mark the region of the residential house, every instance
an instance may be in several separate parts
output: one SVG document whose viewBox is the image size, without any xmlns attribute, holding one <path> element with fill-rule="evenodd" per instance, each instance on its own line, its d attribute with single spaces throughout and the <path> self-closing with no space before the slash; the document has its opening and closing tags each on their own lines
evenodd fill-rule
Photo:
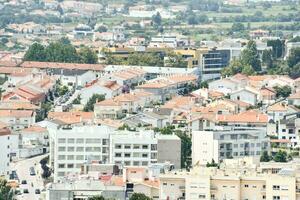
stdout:
<svg viewBox="0 0 300 200">
<path fill-rule="evenodd" d="M 172 76 L 160 77 L 149 81 L 144 84 L 135 87 L 139 90 L 152 93 L 160 97 L 160 102 L 164 102 L 168 99 L 169 99 L 178 94 L 183 94 L 188 92 L 188 87 L 197 85 L 197 76 L 193 75 L 174 75 Z"/>
<path fill-rule="evenodd" d="M 252 105 L 256 105 L 258 102 L 258 96 L 259 94 L 257 90 L 253 88 L 248 87 L 246 88 L 240 89 L 231 93 L 230 95 L 230 99 L 235 100 L 242 101 L 248 103 Z"/>
<path fill-rule="evenodd" d="M 122 87 L 115 81 L 105 81 L 101 79 L 98 79 L 96 82 L 89 86 L 90 85 L 88 85 L 81 90 L 80 93 L 81 100 L 81 104 L 86 104 L 89 99 L 94 95 L 92 94 L 101 94 L 105 95 L 105 98 L 108 99 L 115 97 L 121 94 L 122 92 Z"/>
<path fill-rule="evenodd" d="M 31 110 L 0 110 L 0 122 L 7 124 L 10 129 L 15 131 L 30 127 L 31 125 L 35 123 L 35 112 Z"/>
<path fill-rule="evenodd" d="M 113 81 L 114 81 L 118 82 L 116 83 L 122 86 L 134 86 L 139 84 L 145 81 L 145 77 L 146 73 L 145 71 L 137 68 L 130 68 L 128 69 L 122 70 L 115 72 L 111 74 L 107 74 L 107 76 L 103 77 Z"/>
<path fill-rule="evenodd" d="M 295 93 L 290 95 L 288 98 L 288 103 L 291 105 L 300 106 L 300 92 L 299 91 Z"/>
</svg>

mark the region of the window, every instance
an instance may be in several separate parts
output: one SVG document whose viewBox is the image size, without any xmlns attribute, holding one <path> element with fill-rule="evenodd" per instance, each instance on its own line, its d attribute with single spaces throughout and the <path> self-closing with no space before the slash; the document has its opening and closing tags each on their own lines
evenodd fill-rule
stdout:
<svg viewBox="0 0 300 200">
<path fill-rule="evenodd" d="M 90 152 L 93 151 L 93 147 L 86 147 L 85 150 L 86 152 Z"/>
<path fill-rule="evenodd" d="M 131 156 L 130 153 L 126 153 L 125 152 L 124 157 L 128 157 L 127 158 Z"/>
<path fill-rule="evenodd" d="M 68 152 L 74 152 L 75 148 L 73 147 L 68 147 Z"/>
<path fill-rule="evenodd" d="M 151 153 L 151 159 L 157 159 L 157 153 Z"/>
<path fill-rule="evenodd" d="M 256 147 L 260 147 L 261 145 L 262 144 L 258 143 L 257 142 Z"/>
<path fill-rule="evenodd" d="M 72 143 L 71 144 L 75 143 L 75 139 L 73 138 L 69 138 L 68 141 L 68 143 Z"/>
<path fill-rule="evenodd" d="M 108 145 L 108 139 L 102 139 L 102 144 L 104 145 Z"/>
<path fill-rule="evenodd" d="M 121 157 L 123 155 L 120 153 L 115 153 L 115 157 Z"/>
<path fill-rule="evenodd" d="M 139 161 L 134 161 L 133 164 L 135 166 L 139 166 Z"/>
<path fill-rule="evenodd" d="M 137 158 L 135 157 L 140 157 L 140 154 L 136 152 L 133 153 L 133 157 Z"/>
<path fill-rule="evenodd" d="M 148 149 L 148 145 L 142 145 L 142 149 Z"/>
<path fill-rule="evenodd" d="M 60 138 L 59 140 L 58 138 L 58 143 L 66 143 L 66 139 L 62 138 Z"/>
<path fill-rule="evenodd" d="M 59 146 L 58 151 L 65 151 L 66 149 L 66 147 L 60 147 Z"/>
<path fill-rule="evenodd" d="M 282 129 L 282 132 L 286 132 L 286 129 Z"/>
<path fill-rule="evenodd" d="M 74 160 L 74 155 L 68 155 L 67 158 L 67 160 Z"/>
<path fill-rule="evenodd" d="M 82 155 L 77 155 L 76 158 L 76 160 L 84 160 L 84 156 Z"/>
<path fill-rule="evenodd" d="M 162 184 L 165 186 L 167 186 L 167 183 L 165 182 Z"/>
<path fill-rule="evenodd" d="M 250 186 L 248 185 L 244 185 L 245 188 L 248 188 Z"/>
<path fill-rule="evenodd" d="M 157 150 L 157 144 L 151 144 L 151 150 Z"/>
<path fill-rule="evenodd" d="M 85 147 L 77 147 L 76 150 L 78 152 L 83 152 L 84 148 Z"/>
<path fill-rule="evenodd" d="M 262 152 L 258 151 L 257 150 L 256 155 L 260 155 L 261 153 Z"/>
<path fill-rule="evenodd" d="M 140 149 L 140 145 L 136 145 L 136 143 L 133 147 L 133 149 Z"/>
<path fill-rule="evenodd" d="M 124 164 L 126 166 L 130 166 L 131 164 L 131 162 L 129 161 L 125 161 Z"/>
<path fill-rule="evenodd" d="M 280 200 L 280 196 L 273 196 L 273 200 Z"/>
<path fill-rule="evenodd" d="M 74 168 L 74 164 L 67 164 L 67 168 Z"/>
<path fill-rule="evenodd" d="M 148 166 L 148 162 L 146 161 L 142 161 L 142 166 Z"/>
<path fill-rule="evenodd" d="M 65 155 L 59 155 L 58 158 L 58 160 L 65 160 Z"/>
<path fill-rule="evenodd" d="M 280 186 L 278 185 L 273 185 L 273 190 L 280 190 Z"/>
<path fill-rule="evenodd" d="M 76 140 L 76 143 L 80 144 L 84 143 L 84 139 L 79 138 L 79 139 Z"/>
<path fill-rule="evenodd" d="M 118 144 L 116 144 L 115 147 L 115 149 L 121 149 L 122 147 L 122 145 Z"/>
<path fill-rule="evenodd" d="M 86 143 L 91 144 L 89 143 L 94 143 L 94 140 L 96 139 L 92 138 L 88 138 L 87 140 L 86 138 Z"/>
<path fill-rule="evenodd" d="M 124 149 L 131 149 L 131 145 L 124 145 Z"/>
<path fill-rule="evenodd" d="M 65 168 L 65 164 L 60 164 L 59 163 L 58 168 Z"/>
<path fill-rule="evenodd" d="M 148 156 L 148 154 L 147 153 L 143 153 L 142 156 L 143 158 L 147 158 Z"/>
<path fill-rule="evenodd" d="M 280 187 L 282 191 L 288 191 L 288 185 L 281 185 L 281 187 Z"/>
</svg>

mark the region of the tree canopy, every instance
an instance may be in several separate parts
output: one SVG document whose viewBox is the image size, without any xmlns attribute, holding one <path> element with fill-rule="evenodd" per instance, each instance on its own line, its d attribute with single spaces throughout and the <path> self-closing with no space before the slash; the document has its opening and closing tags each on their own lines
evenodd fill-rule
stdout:
<svg viewBox="0 0 300 200">
<path fill-rule="evenodd" d="M 142 193 L 133 193 L 131 197 L 130 196 L 129 200 L 153 200 L 151 198 Z"/>
<path fill-rule="evenodd" d="M 244 65 L 249 65 L 254 69 L 252 70 L 257 71 L 255 72 L 261 71 L 261 64 L 257 48 L 255 41 L 251 40 L 247 43 L 247 44 L 246 48 L 242 51 L 241 56 L 241 63 Z"/>
<path fill-rule="evenodd" d="M 53 62 L 77 63 L 85 63 L 92 64 L 97 63 L 98 58 L 96 53 L 94 51 L 87 47 L 83 47 L 81 48 L 77 51 L 76 49 L 70 42 L 67 38 L 62 38 L 58 41 L 50 43 L 47 47 L 46 45 L 46 47 L 38 43 L 33 43 L 35 44 L 31 45 L 27 51 L 24 56 L 24 60 L 27 61 Z"/>
<path fill-rule="evenodd" d="M 13 191 L 12 191 L 10 186 L 7 185 L 7 181 L 4 179 L 0 179 L 0 200 L 12 200 L 13 198 Z"/>
<path fill-rule="evenodd" d="M 85 113 L 86 112 L 89 112 L 94 110 L 94 105 L 96 102 L 103 101 L 105 99 L 105 95 L 101 94 L 93 94 L 91 98 L 88 101 L 84 108 Z"/>
</svg>

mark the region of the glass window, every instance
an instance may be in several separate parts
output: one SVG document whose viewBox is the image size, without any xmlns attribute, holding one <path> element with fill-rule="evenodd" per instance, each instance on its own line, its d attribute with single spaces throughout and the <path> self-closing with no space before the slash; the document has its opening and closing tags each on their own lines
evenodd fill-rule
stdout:
<svg viewBox="0 0 300 200">
<path fill-rule="evenodd" d="M 58 160 L 65 160 L 65 155 L 59 155 L 58 158 Z"/>
<path fill-rule="evenodd" d="M 133 147 L 133 149 L 140 149 L 140 145 L 135 144 Z"/>
<path fill-rule="evenodd" d="M 133 164 L 135 166 L 139 166 L 139 161 L 134 161 Z"/>
<path fill-rule="evenodd" d="M 148 145 L 142 145 L 142 149 L 148 149 Z"/>
<path fill-rule="evenodd" d="M 60 164 L 59 163 L 58 168 L 65 168 L 65 164 Z"/>
<path fill-rule="evenodd" d="M 80 138 L 78 138 L 77 140 L 76 138 L 76 143 L 80 144 L 84 143 L 84 139 Z"/>
<path fill-rule="evenodd" d="M 70 160 L 74 160 L 74 155 L 67 155 L 67 159 Z"/>
<path fill-rule="evenodd" d="M 62 138 L 60 138 L 59 140 L 58 138 L 58 143 L 66 143 L 66 139 Z"/>
<path fill-rule="evenodd" d="M 131 145 L 124 145 L 124 149 L 131 149 Z"/>
<path fill-rule="evenodd" d="M 71 144 L 75 143 L 75 139 L 73 138 L 69 138 L 68 141 L 68 143 L 72 143 Z"/>
<path fill-rule="evenodd" d="M 74 168 L 74 164 L 67 164 L 67 168 Z"/>
<path fill-rule="evenodd" d="M 73 147 L 68 147 L 68 152 L 74 152 L 75 148 Z"/>
<path fill-rule="evenodd" d="M 61 151 L 65 151 L 66 149 L 66 147 L 59 147 L 58 150 Z"/>
<path fill-rule="evenodd" d="M 76 160 L 84 160 L 84 156 L 82 155 L 77 155 L 76 158 Z"/>
<path fill-rule="evenodd" d="M 76 147 L 76 151 L 79 152 L 83 152 L 84 151 L 84 147 Z"/>
<path fill-rule="evenodd" d="M 120 153 L 115 153 L 115 157 L 121 157 L 123 155 Z"/>
<path fill-rule="evenodd" d="M 118 144 L 116 144 L 115 147 L 115 149 L 121 149 L 122 147 L 122 145 Z"/>
</svg>

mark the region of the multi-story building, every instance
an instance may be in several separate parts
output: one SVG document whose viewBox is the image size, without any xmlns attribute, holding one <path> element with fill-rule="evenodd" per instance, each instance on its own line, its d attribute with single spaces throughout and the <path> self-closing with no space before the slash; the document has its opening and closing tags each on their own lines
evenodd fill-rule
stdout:
<svg viewBox="0 0 300 200">
<path fill-rule="evenodd" d="M 54 126 L 49 128 L 50 142 L 50 162 L 54 170 L 54 181 L 56 182 L 71 174 L 79 174 L 84 163 L 95 162 L 106 164 L 109 163 L 127 166 L 147 166 L 152 163 L 163 162 L 167 161 L 173 164 L 176 168 L 180 168 L 181 162 L 181 141 L 177 136 L 173 135 L 163 136 L 165 135 L 155 135 L 153 131 L 142 131 L 137 132 L 113 130 L 105 126 Z"/>
<path fill-rule="evenodd" d="M 105 126 L 81 126 L 79 127 L 62 127 L 55 129 L 50 129 L 48 133 L 52 135 L 54 142 L 50 142 L 50 156 L 50 160 L 54 161 L 53 165 L 54 173 L 54 181 L 56 182 L 61 178 L 69 174 L 74 173 L 79 173 L 83 164 L 88 161 L 95 160 L 104 163 L 109 163 L 109 135 L 111 130 Z"/>
<path fill-rule="evenodd" d="M 125 131 L 121 132 L 118 132 L 110 136 L 110 159 L 112 163 L 125 165 L 126 166 L 147 166 L 152 163 L 163 162 L 168 161 L 173 164 L 176 168 L 180 168 L 181 162 L 180 164 L 181 143 L 180 139 L 174 135 L 154 135 L 153 131 L 141 132 L 136 132 Z"/>
<path fill-rule="evenodd" d="M 262 129 L 251 128 L 247 128 L 227 127 L 222 130 L 220 126 L 220 130 L 202 131 L 193 131 L 192 136 L 192 160 L 193 164 L 199 164 L 204 165 L 213 160 L 218 163 L 227 158 L 236 158 L 248 156 L 253 156 L 260 157 L 263 151 L 269 151 L 270 146 L 269 144 L 269 140 L 266 136 L 266 130 Z"/>
<path fill-rule="evenodd" d="M 262 172 L 260 168 L 253 168 L 254 164 L 247 165 L 245 161 L 242 161 L 230 166 L 219 167 L 220 169 L 215 168 L 195 167 L 191 172 L 183 172 L 175 171 L 160 175 L 160 185 L 159 189 L 160 193 L 160 200 L 183 200 L 208 199 L 215 200 L 219 199 L 244 200 L 249 199 L 272 200 L 295 200 L 300 198 L 299 188 L 300 184 L 299 179 L 300 174 L 297 171 L 297 169 L 282 169 L 278 172 L 274 173 L 268 172 Z"/>
</svg>

